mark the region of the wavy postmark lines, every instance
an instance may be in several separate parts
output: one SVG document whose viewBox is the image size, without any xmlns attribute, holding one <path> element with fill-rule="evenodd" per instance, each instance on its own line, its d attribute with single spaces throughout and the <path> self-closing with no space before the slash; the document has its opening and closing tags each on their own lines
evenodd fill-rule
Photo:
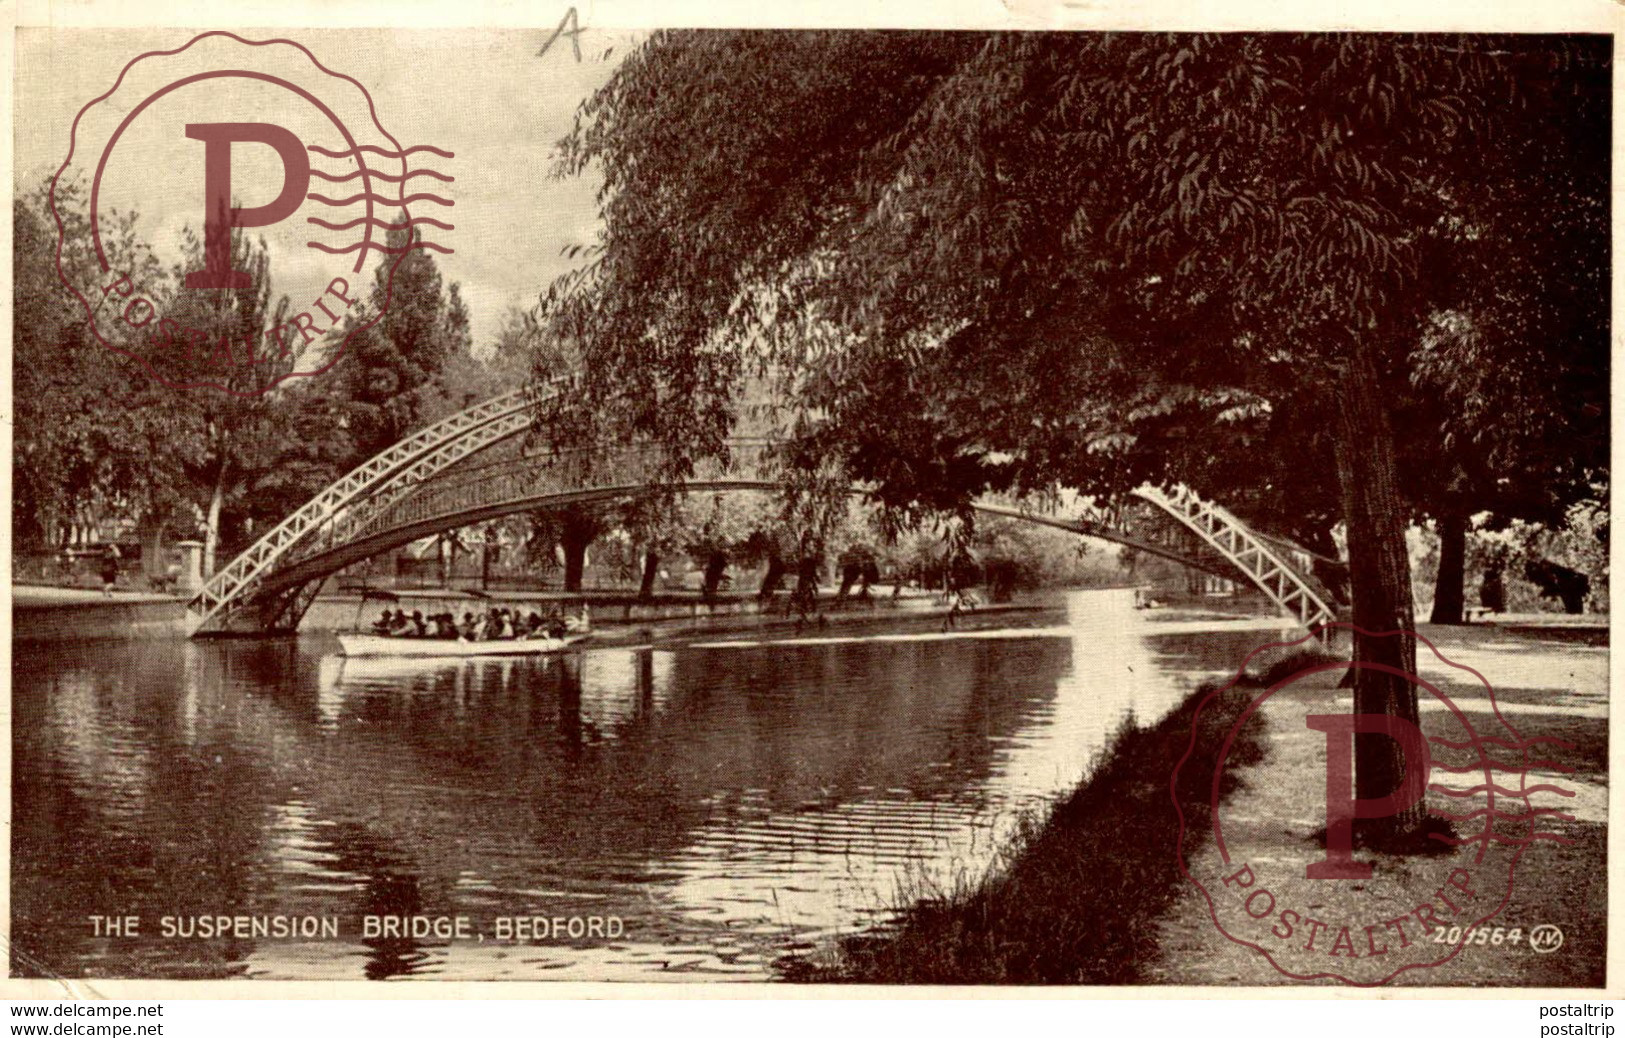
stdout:
<svg viewBox="0 0 1625 1038">
<path fill-rule="evenodd" d="M 375 154 L 382 160 L 407 160 L 415 153 L 429 153 L 443 160 L 455 158 L 454 153 L 429 145 L 418 145 L 395 151 L 365 145 L 348 151 L 327 148 L 312 144 L 307 147 L 311 153 L 329 159 L 347 160 L 356 164 L 356 168 L 340 175 L 312 168 L 312 176 L 336 184 L 369 179 L 398 186 L 394 199 L 365 190 L 338 198 L 315 192 L 308 193 L 307 200 L 339 209 L 361 203 L 383 207 L 396 206 L 403 210 L 400 220 L 391 223 L 371 215 L 359 216 L 344 223 L 336 223 L 313 216 L 307 218 L 307 223 L 332 231 L 344 231 L 359 227 L 364 229 L 359 239 L 342 248 L 316 241 L 307 241 L 307 247 L 332 254 L 363 253 L 370 248 L 393 256 L 417 248 L 449 254 L 455 250 L 427 239 L 426 233 L 415 229 L 421 227 L 433 227 L 445 232 L 455 229 L 453 224 L 428 216 L 413 218 L 404 212 L 405 207 L 414 203 L 426 203 L 449 208 L 455 204 L 453 200 L 429 190 L 408 194 L 407 183 L 414 178 L 426 178 L 426 182 L 453 183 L 455 178 L 426 165 L 394 174 L 370 167 L 366 155 Z M 369 232 L 374 228 L 388 232 L 412 232 L 394 243 L 372 241 Z"/>
<path fill-rule="evenodd" d="M 1427 652 L 1472 688 L 1453 697 L 1420 676 L 1371 660 L 1351 665 L 1400 677 L 1417 690 L 1420 719 L 1354 712 L 1352 692 L 1336 687 L 1348 662 L 1314 663 L 1259 692 L 1242 684 L 1246 665 L 1265 651 L 1292 648 L 1310 640 L 1264 646 L 1249 656 L 1233 681 L 1207 695 L 1196 710 L 1191 743 L 1175 767 L 1171 789 L 1181 822 L 1179 866 L 1203 896 L 1212 922 L 1224 937 L 1290 979 L 1374 986 L 1449 963 L 1470 948 L 1502 946 L 1523 929 L 1499 916 L 1510 902 L 1515 871 L 1522 857 L 1537 843 L 1568 844 L 1550 823 L 1570 818 L 1561 805 L 1573 793 L 1559 781 L 1570 769 L 1555 758 L 1570 745 L 1549 736 L 1526 738 L 1502 715 L 1492 687 L 1480 672 L 1448 660 L 1427 640 L 1418 636 L 1418 653 Z M 1399 747 L 1403 770 L 1383 795 L 1356 795 L 1356 739 L 1389 741 Z M 1267 716 L 1270 734 L 1269 760 L 1243 777 L 1243 791 L 1227 800 L 1221 796 L 1239 765 L 1229 755 L 1242 726 L 1260 712 Z M 1242 709 L 1217 751 L 1209 775 L 1180 775 L 1194 764 L 1203 715 L 1224 701 Z M 1412 816 L 1421 804 L 1427 820 L 1386 847 L 1363 845 L 1358 837 L 1386 820 Z M 1207 824 L 1195 827 L 1188 796 L 1193 782 L 1206 791 Z M 1542 930 L 1540 947 L 1553 943 Z"/>
<path fill-rule="evenodd" d="M 124 65 L 107 91 L 83 105 L 71 127 L 68 154 L 52 182 L 49 200 L 59 229 L 58 273 L 84 308 L 88 328 L 104 347 L 137 363 L 151 378 L 174 388 L 209 388 L 240 396 L 256 396 L 289 379 L 323 373 L 339 361 L 352 338 L 381 319 L 393 301 L 396 272 L 414 249 L 451 253 L 443 240 L 452 223 L 421 214 L 426 209 L 449 213 L 454 178 L 442 168 L 453 152 L 427 144 L 404 145 L 383 126 L 374 100 L 360 80 L 328 68 L 305 46 L 285 38 L 253 40 L 223 30 L 201 33 L 174 49 L 141 53 Z"/>
</svg>

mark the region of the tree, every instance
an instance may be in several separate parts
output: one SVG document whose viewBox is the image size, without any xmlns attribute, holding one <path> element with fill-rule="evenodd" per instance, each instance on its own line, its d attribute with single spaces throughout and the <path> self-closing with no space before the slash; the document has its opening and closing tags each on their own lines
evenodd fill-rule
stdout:
<svg viewBox="0 0 1625 1038">
<path fill-rule="evenodd" d="M 468 313 L 457 284 L 444 289 L 432 258 L 414 249 L 400 262 L 385 319 L 354 338 L 355 351 L 323 378 L 285 381 L 268 392 L 252 395 L 299 365 L 303 342 L 295 335 L 286 355 L 267 350 L 265 332 L 286 319 L 286 300 L 272 301 L 267 247 L 236 230 L 231 238 L 233 268 L 252 272 L 251 287 L 231 290 L 188 290 L 180 268 L 166 270 L 139 233 L 136 214 L 102 213 L 102 238 L 113 270 L 128 273 L 155 306 L 154 320 L 133 325 L 104 302 L 97 327 L 102 336 L 146 359 L 173 384 L 221 383 L 241 396 L 209 388 L 177 389 L 151 378 L 146 368 L 98 344 L 85 326 L 83 309 L 56 277 L 57 236 L 44 190 L 14 204 L 18 431 L 14 532 L 24 544 L 42 546 L 64 539 L 75 526 L 98 525 L 107 517 L 138 524 L 150 575 L 161 575 L 165 531 L 204 529 L 206 569 L 213 570 L 219 553 L 283 517 L 327 483 L 416 427 L 523 380 L 516 373 L 487 368 L 469 352 Z M 82 192 L 70 183 L 57 186 L 55 210 L 64 222 L 63 263 L 74 285 L 105 283 L 92 251 Z M 181 240 L 182 267 L 198 266 L 202 242 L 188 229 Z M 375 314 L 385 300 L 387 264 L 374 284 L 369 306 Z"/>
<path fill-rule="evenodd" d="M 272 303 L 269 251 L 264 239 L 253 240 L 239 228 L 231 229 L 231 269 L 249 272 L 248 284 L 233 289 L 194 289 L 186 286 L 185 272 L 202 267 L 204 242 L 191 228 L 185 232 L 184 262 L 171 273 L 174 292 L 163 310 L 184 331 L 185 339 L 164 352 L 162 361 L 170 378 L 180 383 L 209 380 L 239 393 L 207 388 L 176 390 L 156 384 L 154 391 L 165 398 L 150 400 L 146 406 L 171 412 L 175 425 L 172 444 L 204 521 L 203 573 L 214 573 L 224 530 L 244 534 L 255 519 L 278 519 L 279 515 L 262 511 L 258 485 L 278 471 L 280 457 L 294 430 L 289 392 L 275 380 L 296 369 L 304 352 L 301 342 L 290 342 L 285 352 L 266 349 L 270 331 L 288 323 L 290 307 L 286 296 Z"/>
<path fill-rule="evenodd" d="M 133 518 L 147 529 L 160 524 L 184 502 L 173 492 L 174 473 L 168 412 L 141 406 L 153 384 L 135 363 L 99 344 L 86 326 L 83 309 L 57 276 L 57 234 L 45 188 L 14 200 L 13 406 L 15 410 L 13 534 L 19 546 L 40 548 L 68 542 L 75 528 L 113 516 Z M 103 217 L 103 242 L 112 266 L 161 291 L 166 274 L 139 233 L 136 213 L 108 213 Z M 56 208 L 66 227 L 61 260 L 70 280 L 77 285 L 104 283 L 90 245 L 83 195 L 73 183 L 58 185 Z M 104 319 L 99 327 L 114 344 L 140 351 L 137 333 L 122 322 Z"/>
<path fill-rule="evenodd" d="M 429 252 L 414 247 L 398 258 L 390 254 L 378 267 L 368 301 L 360 312 L 347 315 L 343 335 L 350 336 L 344 356 L 324 380 L 328 404 L 342 413 L 354 464 L 375 455 L 435 418 L 467 405 L 448 398 L 441 377 L 450 362 L 469 353 L 468 315 L 458 285 L 445 286 L 437 265 Z M 410 247 L 410 229 L 388 231 L 388 247 L 397 250 Z M 360 328 L 381 313 L 383 317 L 367 328 Z"/>
<path fill-rule="evenodd" d="M 18 312 L 19 440 L 21 507 L 15 514 L 33 516 L 31 536 L 48 538 L 65 512 L 81 511 L 92 500 L 121 521 L 134 522 L 141 534 L 143 562 L 151 578 L 164 576 L 163 538 L 172 527 L 190 535 L 203 517 L 206 567 L 212 568 L 224 531 L 247 531 L 255 521 L 280 517 L 284 510 L 270 487 L 286 478 L 281 461 L 289 441 L 288 424 L 297 414 L 286 386 L 261 395 L 234 396 L 209 387 L 179 389 L 154 379 L 147 368 L 102 346 L 89 334 L 81 307 L 55 276 L 56 234 L 46 235 L 44 193 L 16 207 L 20 307 Z M 139 233 L 136 214 L 106 213 L 101 219 L 110 268 L 130 277 L 153 310 L 119 313 L 103 299 L 98 308 L 97 332 L 112 343 L 143 358 L 172 384 L 216 383 L 250 395 L 293 368 L 298 353 L 280 356 L 265 348 L 267 330 L 282 322 L 287 305 L 270 308 L 268 256 L 264 245 L 236 232 L 230 242 L 235 268 L 253 271 L 254 287 L 235 290 L 187 290 L 181 268 L 166 270 Z M 58 185 L 55 208 L 64 223 L 63 265 L 74 285 L 106 283 L 92 254 L 83 199 L 74 184 Z M 199 265 L 202 243 L 188 230 L 181 241 L 186 266 Z"/>
<path fill-rule="evenodd" d="M 1608 106 L 1594 77 L 1579 77 L 1565 88 L 1577 102 L 1547 107 L 1541 120 L 1483 157 L 1477 180 L 1451 197 L 1452 214 L 1429 230 L 1431 296 L 1438 305 L 1412 355 L 1399 420 L 1411 448 L 1401 455 L 1419 512 L 1434 517 L 1442 542 L 1432 621 L 1462 623 L 1465 540 L 1470 516 L 1491 510 L 1500 522 L 1521 519 L 1559 527 L 1569 507 L 1589 496 L 1609 462 L 1609 216 Z"/>
<path fill-rule="evenodd" d="M 563 147 L 566 174 L 593 167 L 604 177 L 602 242 L 591 267 L 554 285 L 548 314 L 583 350 L 583 405 L 551 416 L 590 440 L 608 423 L 663 444 L 674 473 L 723 448 L 734 386 L 749 359 L 766 357 L 795 379 L 808 419 L 801 434 L 808 456 L 837 459 L 893 506 L 955 507 L 980 490 L 1065 485 L 1094 494 L 1190 475 L 1189 453 L 1227 450 L 1210 432 L 1240 416 L 1299 399 L 1323 421 L 1348 548 L 1353 620 L 1362 629 L 1398 637 L 1355 636 L 1355 660 L 1414 672 L 1413 616 L 1390 387 L 1436 307 L 1424 269 L 1428 230 L 1452 215 L 1451 198 L 1470 193 L 1484 153 L 1529 136 L 1552 109 L 1606 99 L 1607 46 L 1581 39 L 1482 36 L 796 33 L 656 33 L 584 107 Z M 1362 667 L 1355 678 L 1355 710 L 1417 720 L 1416 689 L 1396 675 Z M 1390 739 L 1358 739 L 1355 787 L 1362 798 L 1388 793 L 1404 765 Z M 1419 807 L 1388 825 L 1389 835 L 1415 833 Z"/>
</svg>

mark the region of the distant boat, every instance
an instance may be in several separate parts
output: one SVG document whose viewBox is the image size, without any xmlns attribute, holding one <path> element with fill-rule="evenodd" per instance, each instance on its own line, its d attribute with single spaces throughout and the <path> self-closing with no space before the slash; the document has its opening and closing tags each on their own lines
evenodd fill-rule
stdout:
<svg viewBox="0 0 1625 1038">
<path fill-rule="evenodd" d="M 561 638 L 546 637 L 528 638 L 502 638 L 479 641 L 425 637 L 386 636 L 372 634 L 342 633 L 338 635 L 341 646 L 341 655 L 348 657 L 427 657 L 450 658 L 489 656 L 529 656 L 560 652 L 589 638 L 589 633 L 568 634 Z"/>
</svg>

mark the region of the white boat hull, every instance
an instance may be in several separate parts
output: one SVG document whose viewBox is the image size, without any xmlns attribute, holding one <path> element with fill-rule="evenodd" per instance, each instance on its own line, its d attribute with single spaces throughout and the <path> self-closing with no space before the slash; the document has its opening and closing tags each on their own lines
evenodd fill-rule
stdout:
<svg viewBox="0 0 1625 1038">
<path fill-rule="evenodd" d="M 570 634 L 559 640 L 551 637 L 473 641 L 347 633 L 338 635 L 341 646 L 341 655 L 348 657 L 384 657 L 449 658 L 495 656 L 528 656 L 559 652 L 585 640 L 589 634 Z"/>
</svg>

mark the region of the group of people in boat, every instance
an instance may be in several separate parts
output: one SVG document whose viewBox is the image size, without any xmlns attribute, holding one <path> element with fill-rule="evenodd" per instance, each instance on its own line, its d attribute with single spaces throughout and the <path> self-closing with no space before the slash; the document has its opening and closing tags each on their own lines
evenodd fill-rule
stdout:
<svg viewBox="0 0 1625 1038">
<path fill-rule="evenodd" d="M 374 633 L 382 636 L 471 641 L 507 640 L 537 638 L 561 639 L 570 633 L 584 629 L 585 619 L 565 616 L 555 607 L 545 619 L 533 609 L 525 616 L 519 608 L 493 607 L 480 614 L 465 612 L 460 623 L 452 612 L 435 613 L 425 617 L 421 611 L 385 610 L 371 626 Z"/>
</svg>

